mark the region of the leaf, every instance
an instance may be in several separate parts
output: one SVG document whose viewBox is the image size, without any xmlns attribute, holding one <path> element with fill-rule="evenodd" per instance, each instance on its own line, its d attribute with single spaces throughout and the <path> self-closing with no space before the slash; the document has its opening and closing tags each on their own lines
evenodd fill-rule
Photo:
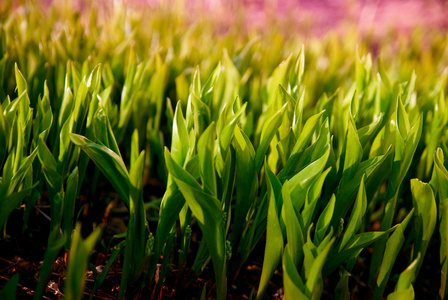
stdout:
<svg viewBox="0 0 448 300">
<path fill-rule="evenodd" d="M 379 57 L 378 60 L 378 71 L 381 77 L 381 79 L 388 91 L 390 91 L 392 90 L 392 86 L 388 77 L 385 70 L 382 57 Z"/>
<path fill-rule="evenodd" d="M 293 90 L 297 89 L 300 84 L 302 84 L 303 77 L 305 66 L 305 51 L 303 43 L 302 45 L 299 56 L 297 58 L 296 64 L 294 70 L 294 71 L 291 75 L 291 77 L 290 82 L 291 82 L 293 86 Z"/>
<path fill-rule="evenodd" d="M 105 110 L 100 105 L 94 117 L 94 135 L 97 140 L 102 144 L 109 148 L 114 152 L 120 155 L 120 151 L 114 136 L 112 128 Z M 138 152 L 137 155 L 138 157 Z"/>
<path fill-rule="evenodd" d="M 444 161 L 445 161 L 443 152 L 441 148 L 439 148 L 435 151 L 434 156 L 434 163 L 435 169 L 437 176 L 439 199 L 442 201 L 448 198 L 448 172 L 445 166 L 444 165 Z"/>
<path fill-rule="evenodd" d="M 284 216 L 284 222 L 286 226 L 286 230 L 288 243 L 291 254 L 293 254 L 291 258 L 294 263 L 293 266 L 298 268 L 299 264 L 302 260 L 303 256 L 303 252 L 302 248 L 304 243 L 303 230 L 300 224 L 294 208 L 290 194 L 289 182 L 285 181 L 283 185 L 282 192 Z"/>
<path fill-rule="evenodd" d="M 335 299 L 338 300 L 350 300 L 350 292 L 348 284 L 349 278 L 351 274 L 345 270 L 341 270 L 339 274 L 340 274 L 340 279 L 335 289 Z"/>
<path fill-rule="evenodd" d="M 87 271 L 88 259 L 102 233 L 102 228 L 100 227 L 90 234 L 86 240 L 82 240 L 81 235 L 81 227 L 79 223 L 77 225 L 72 238 L 72 249 L 70 252 L 66 276 L 65 286 L 64 290 L 66 299 L 71 300 L 73 299 L 78 300 L 82 298 L 85 282 L 85 272 Z"/>
<path fill-rule="evenodd" d="M 19 95 L 23 94 L 27 89 L 27 83 L 24 77 L 20 71 L 16 62 L 14 66 L 15 72 L 15 76 L 17 88 L 18 94 Z"/>
<path fill-rule="evenodd" d="M 204 300 L 208 299 L 206 297 L 206 286 L 204 283 L 204 285 L 201 292 L 200 300 Z"/>
<path fill-rule="evenodd" d="M 143 150 L 131 167 L 129 176 L 131 185 L 130 190 L 130 204 L 129 209 L 130 217 L 127 231 L 123 270 L 118 298 L 122 299 L 126 290 L 126 287 L 129 281 L 134 281 L 140 276 L 142 269 L 140 268 L 145 252 L 146 241 L 145 236 L 146 214 L 143 203 L 143 173 L 145 153 Z"/>
<path fill-rule="evenodd" d="M 304 90 L 296 103 L 294 110 L 294 112 L 292 124 L 292 130 L 296 138 L 297 137 L 298 137 L 302 129 L 303 109 L 305 94 L 305 90 Z"/>
<path fill-rule="evenodd" d="M 5 30 L 3 26 L 0 29 L 0 58 L 3 58 L 7 53 L 7 38 Z"/>
<path fill-rule="evenodd" d="M 272 139 L 276 133 L 282 122 L 283 115 L 285 111 L 287 106 L 286 107 L 286 103 L 282 108 L 269 118 L 265 123 L 262 130 L 260 139 L 260 143 L 256 151 L 255 160 L 255 171 L 257 172 L 259 171 L 264 160 L 264 157 L 270 144 Z"/>
<path fill-rule="evenodd" d="M 185 120 L 183 116 L 181 106 L 181 102 L 179 101 L 176 107 L 174 116 L 172 134 L 171 151 L 173 158 L 179 165 L 184 166 L 189 147 L 188 140 L 189 140 L 186 125 Z"/>
<path fill-rule="evenodd" d="M 151 103 L 155 106 L 154 119 L 154 129 L 158 131 L 160 127 L 161 120 L 163 113 L 162 109 L 165 98 L 165 93 L 166 83 L 168 75 L 168 64 L 163 63 L 159 55 L 156 56 L 157 61 L 157 65 L 155 74 L 151 79 L 149 88 L 151 92 Z"/>
<path fill-rule="evenodd" d="M 17 273 L 13 275 L 3 287 L 1 290 L 0 295 L 0 300 L 5 300 L 16 299 L 16 293 L 18 285 L 19 279 L 19 273 Z"/>
<path fill-rule="evenodd" d="M 326 234 L 330 225 L 333 215 L 336 199 L 334 193 L 321 214 L 319 218 L 316 226 L 315 243 L 320 244 L 321 240 L 322 241 Z"/>
<path fill-rule="evenodd" d="M 220 77 L 221 71 L 222 69 L 221 64 L 219 61 L 218 65 L 212 73 L 212 74 L 204 85 L 201 92 L 203 101 L 206 105 L 210 105 L 210 100 L 216 83 Z"/>
<path fill-rule="evenodd" d="M 3 164 L 8 152 L 9 138 L 10 134 L 10 125 L 3 113 L 3 108 L 1 104 L 0 105 L 0 165 L 4 165 Z"/>
<path fill-rule="evenodd" d="M 108 274 L 108 271 L 112 265 L 116 260 L 122 248 L 126 245 L 126 241 L 124 240 L 114 247 L 110 256 L 107 262 L 98 278 L 95 282 L 95 285 L 92 291 L 91 295 L 91 299 L 93 299 L 93 297 L 97 289 L 102 285 Z"/>
<path fill-rule="evenodd" d="M 440 224 L 439 227 L 441 244 L 440 247 L 440 254 L 441 276 L 441 283 L 440 287 L 439 294 L 442 299 L 446 299 L 448 292 L 447 288 L 448 280 L 447 275 L 448 277 L 448 248 L 447 244 L 448 230 L 448 199 L 445 199 L 439 203 Z"/>
<path fill-rule="evenodd" d="M 46 179 L 47 184 L 54 194 L 59 193 L 62 189 L 62 179 L 61 175 L 57 172 L 57 164 L 55 159 L 43 140 L 39 137 L 38 146 L 38 157 L 40 161 L 42 167 L 42 171 Z"/>
<path fill-rule="evenodd" d="M 138 131 L 139 130 L 135 129 L 131 137 L 131 141 L 130 160 L 130 164 L 131 168 L 134 166 L 137 161 L 137 160 L 139 157 L 139 138 Z"/>
<path fill-rule="evenodd" d="M 400 275 L 394 292 L 388 295 L 387 299 L 389 300 L 412 299 L 414 299 L 414 291 L 412 285 L 413 281 L 414 282 L 418 272 L 416 270 L 418 269 L 418 265 L 421 260 L 420 252 L 417 257 Z"/>
<path fill-rule="evenodd" d="M 190 93 L 191 92 L 196 95 L 199 99 L 201 98 L 201 94 L 202 90 L 201 85 L 200 73 L 199 66 L 197 66 L 194 73 L 193 80 Z"/>
<path fill-rule="evenodd" d="M 71 151 L 73 151 L 71 144 L 70 136 L 72 128 L 71 127 L 71 118 L 65 122 L 60 130 L 59 137 L 59 144 L 58 165 L 58 169 L 61 173 L 65 173 L 64 170 L 67 170 L 70 159 L 69 156 Z"/>
<path fill-rule="evenodd" d="M 84 77 L 79 86 L 76 97 L 74 101 L 74 107 L 72 113 L 72 120 L 73 124 L 72 128 L 72 132 L 77 134 L 81 133 L 81 129 L 82 129 L 85 118 L 86 118 L 89 105 L 88 90 L 85 79 Z"/>
<path fill-rule="evenodd" d="M 265 193 L 258 208 L 252 225 L 250 228 L 248 233 L 243 235 L 241 240 L 239 244 L 239 248 L 238 250 L 241 254 L 243 263 L 246 261 L 253 250 L 258 243 L 262 235 L 265 233 L 267 225 L 267 220 L 268 208 L 269 204 L 267 198 L 267 194 Z M 281 190 L 281 184 L 279 184 Z"/>
<path fill-rule="evenodd" d="M 367 207 L 367 199 L 364 182 L 365 175 L 363 175 L 356 200 L 346 228 L 342 237 L 342 239 L 338 247 L 340 249 L 344 249 L 350 239 L 360 230 L 364 217 Z"/>
<path fill-rule="evenodd" d="M 89 89 L 92 93 L 93 94 L 98 94 L 101 86 L 101 70 L 102 72 L 101 64 L 97 64 L 93 69 L 88 79 L 86 84 Z"/>
<path fill-rule="evenodd" d="M 399 189 L 402 182 L 405 176 L 409 169 L 420 139 L 422 133 L 423 123 L 423 119 L 421 115 L 414 124 L 405 139 L 405 145 L 403 145 L 404 153 L 400 163 L 399 171 L 397 175 L 391 178 L 396 178 L 396 182 L 394 181 L 390 188 L 390 194 L 395 193 Z M 392 170 L 393 172 L 396 170 Z"/>
<path fill-rule="evenodd" d="M 310 293 L 311 299 L 320 299 L 323 289 L 323 285 L 322 270 L 329 254 L 334 243 L 335 239 L 333 238 L 323 250 L 316 258 L 311 269 L 307 279 L 306 284 L 307 289 Z"/>
<path fill-rule="evenodd" d="M 210 252 L 209 252 L 207 243 L 205 239 L 202 239 L 199 245 L 194 262 L 192 268 L 193 271 L 196 277 L 202 272 L 203 272 L 205 268 L 209 262 L 211 258 Z"/>
<path fill-rule="evenodd" d="M 396 118 L 397 126 L 401 135 L 404 139 L 407 135 L 410 129 L 410 125 L 407 113 L 401 101 L 401 97 L 399 95 L 397 99 Z"/>
<path fill-rule="evenodd" d="M 257 299 L 262 299 L 272 276 L 277 268 L 282 258 L 283 246 L 284 241 L 280 224 L 278 208 L 276 202 L 276 196 L 274 190 L 274 186 L 269 179 L 268 184 L 269 204 L 267 220 L 266 241 L 266 245 L 261 276 L 258 290 Z M 266 173 L 270 172 L 268 165 L 265 163 Z"/>
<path fill-rule="evenodd" d="M 377 172 L 382 171 L 383 164 L 387 162 L 388 157 L 392 154 L 391 146 L 388 151 L 384 155 L 367 160 L 360 163 L 357 173 L 354 175 L 353 179 L 344 186 L 340 186 L 336 193 L 336 199 L 335 210 L 333 216 L 332 225 L 337 224 L 341 218 L 344 218 L 354 201 L 354 197 L 359 189 L 359 185 L 360 185 L 363 174 L 365 174 L 366 181 L 366 185 L 368 185 L 370 180 L 375 179 Z"/>
<path fill-rule="evenodd" d="M 410 80 L 407 83 L 403 92 L 403 97 L 402 95 L 403 102 L 406 106 L 408 104 L 414 91 L 416 79 L 417 77 L 414 70 L 412 73 Z"/>
<path fill-rule="evenodd" d="M 318 159 L 310 164 L 305 168 L 301 171 L 295 175 L 289 180 L 291 188 L 290 189 L 291 198 L 296 199 L 294 202 L 294 207 L 296 211 L 300 210 L 305 202 L 308 189 L 312 184 L 317 177 L 321 174 L 327 163 L 329 157 L 330 151 L 330 145 L 327 145 L 325 153 Z"/>
<path fill-rule="evenodd" d="M 362 145 L 360 143 L 353 119 L 350 116 L 348 127 L 346 139 L 346 151 L 344 160 L 342 177 L 341 181 L 340 186 L 347 184 L 354 176 L 358 170 L 358 166 L 362 159 L 363 153 Z"/>
<path fill-rule="evenodd" d="M 234 135 L 236 125 L 237 125 L 242 117 L 242 116 L 246 109 L 248 103 L 244 103 L 243 105 L 232 118 L 231 121 L 226 124 L 219 135 L 219 142 L 221 149 L 221 151 L 225 151 L 227 150 Z"/>
<path fill-rule="evenodd" d="M 338 253 L 335 252 L 329 255 L 328 263 L 325 266 L 324 272 L 324 276 L 326 276 L 333 272 L 336 268 L 349 258 L 355 253 L 356 253 L 361 249 L 363 249 L 376 241 L 386 235 L 395 230 L 396 227 L 392 227 L 392 228 L 386 231 L 367 232 L 358 234 L 353 237 L 347 244 L 344 250 Z"/>
<path fill-rule="evenodd" d="M 376 281 L 373 294 L 372 299 L 379 299 L 381 298 L 393 267 L 401 248 L 405 241 L 405 238 L 403 233 L 412 218 L 414 214 L 414 209 L 412 209 L 407 216 L 401 223 L 397 225 L 396 229 L 392 235 L 389 238 L 386 244 L 386 248 L 384 253 L 384 257 L 382 261 Z"/>
<path fill-rule="evenodd" d="M 74 214 L 75 206 L 75 202 L 77 198 L 78 194 L 79 174 L 78 168 L 77 166 L 69 176 L 66 183 L 66 190 L 63 205 L 63 233 L 66 237 L 65 249 L 70 249 L 70 239 L 73 229 Z"/>
<path fill-rule="evenodd" d="M 433 154 L 439 146 L 443 132 L 448 120 L 448 115 L 446 112 L 446 101 L 444 92 L 440 92 L 440 93 L 435 102 L 433 110 L 434 111 L 432 121 L 431 119 L 430 129 L 426 131 L 425 146 L 426 144 L 426 162 L 425 175 L 428 176 L 433 169 Z"/>
<path fill-rule="evenodd" d="M 383 121 L 383 114 L 378 115 L 380 116 L 374 117 L 374 118 L 373 122 L 369 125 L 363 127 L 359 129 L 357 133 L 358 133 L 360 144 L 364 146 L 362 147 L 365 149 L 367 143 L 378 135 L 378 131 L 381 129 L 381 125 Z"/>
<path fill-rule="evenodd" d="M 31 192 L 31 189 L 26 189 L 28 190 L 24 190 L 17 192 L 13 192 L 3 198 L 0 198 L 0 205 L 2 208 L 0 211 L 0 229 L 2 229 L 6 222 L 9 216 L 14 210 L 15 209 L 19 207 L 22 201 L 27 195 L 27 194 Z M 6 180 L 2 181 L 2 187 L 6 186 L 5 190 L 6 190 L 8 186 L 8 182 L 5 183 Z"/>
<path fill-rule="evenodd" d="M 284 86 L 287 86 L 288 81 L 291 68 L 292 64 L 292 55 L 289 55 L 287 59 L 283 61 L 276 67 L 272 73 L 271 77 L 268 79 L 267 86 L 267 90 L 269 97 L 269 104 L 273 102 L 274 94 L 275 96 L 275 91 L 280 84 Z"/>
<path fill-rule="evenodd" d="M 384 212 L 380 227 L 380 230 L 386 230 L 391 227 L 394 219 L 400 189 L 404 179 L 409 169 L 421 137 L 423 125 L 423 117 L 420 115 L 408 133 L 405 139 L 403 140 L 398 132 L 396 132 L 395 151 L 395 155 L 387 191 L 387 195 L 389 198 L 385 205 Z M 373 275 L 378 271 L 376 270 L 380 265 L 387 239 L 383 238 L 374 246 L 374 251 L 372 261 L 370 277 L 372 279 Z"/>
<path fill-rule="evenodd" d="M 86 138 L 76 134 L 70 134 L 70 138 L 73 143 L 81 148 L 94 162 L 104 175 L 112 184 L 126 205 L 129 207 L 130 203 L 129 199 L 130 191 L 130 181 L 128 172 L 121 157 L 107 147 L 94 143 Z"/>
<path fill-rule="evenodd" d="M 358 90 L 355 90 L 355 91 L 352 98 L 350 105 L 350 114 L 353 119 L 356 119 L 360 104 L 359 103 L 359 94 Z"/>
<path fill-rule="evenodd" d="M 444 165 L 444 157 L 442 149 L 438 148 L 434 154 L 434 171 L 436 175 L 437 185 L 437 189 L 439 197 L 438 212 L 439 216 L 440 248 L 440 254 L 441 276 L 441 283 L 439 292 L 440 298 L 445 299 L 448 295 L 448 291 L 447 287 L 448 281 L 447 274 L 448 276 L 448 240 L 447 242 L 448 234 L 448 172 Z"/>
<path fill-rule="evenodd" d="M 279 174 L 279 178 L 282 182 L 289 177 L 296 169 L 298 163 L 301 157 L 301 155 L 306 148 L 311 139 L 312 135 L 319 125 L 319 121 L 324 111 L 321 112 L 310 117 L 306 122 L 296 142 L 292 151 L 291 150 L 291 155 L 286 164 Z"/>
<path fill-rule="evenodd" d="M 415 230 L 416 234 L 413 252 L 413 258 L 416 259 L 417 255 L 421 255 L 421 260 L 417 263 L 417 267 L 415 268 L 416 276 L 419 271 L 429 243 L 433 234 L 437 219 L 437 208 L 433 192 L 429 184 L 424 183 L 417 179 L 412 179 L 411 183 L 412 201 L 415 208 L 415 214 L 416 216 L 414 222 Z"/>
<path fill-rule="evenodd" d="M 131 47 L 129 52 L 127 68 L 125 80 L 121 94 L 121 98 L 119 113 L 119 121 L 116 136 L 119 143 L 123 136 L 128 123 L 131 117 L 132 113 L 133 95 L 133 91 L 134 79 L 136 75 L 136 56 L 135 52 L 134 47 Z"/>
<path fill-rule="evenodd" d="M 322 123 L 320 127 L 319 134 L 316 141 L 309 147 L 305 150 L 303 154 L 303 158 L 299 164 L 298 168 L 302 168 L 302 166 L 309 162 L 311 162 L 319 158 L 326 152 L 329 144 L 331 148 L 332 143 L 332 139 L 330 133 L 330 127 L 329 120 L 327 117 Z M 332 150 L 330 148 L 330 153 Z"/>
<path fill-rule="evenodd" d="M 318 203 L 321 198 L 322 191 L 325 180 L 330 172 L 332 168 L 328 168 L 328 169 L 322 172 L 319 177 L 315 179 L 308 189 L 306 196 L 306 200 L 304 209 L 303 209 L 302 213 L 304 228 L 308 228 L 313 220 L 313 217 L 315 213 L 315 209 Z"/>
<path fill-rule="evenodd" d="M 198 141 L 197 150 L 199 159 L 201 174 L 201 178 L 203 186 L 204 191 L 208 194 L 212 195 L 216 197 L 217 195 L 217 189 L 215 172 L 214 163 L 214 155 L 215 133 L 215 124 L 213 121 L 210 126 L 203 132 Z"/>
<path fill-rule="evenodd" d="M 34 299 L 37 300 L 42 299 L 43 292 L 55 262 L 58 255 L 60 251 L 64 244 L 65 240 L 69 238 L 69 236 L 59 234 L 60 229 L 56 227 L 50 232 L 50 235 L 48 239 L 47 248 L 44 255 L 43 263 L 41 266 L 39 273 L 39 279 L 36 291 L 34 295 Z"/>
<path fill-rule="evenodd" d="M 210 123 L 211 116 L 210 109 L 200 98 L 193 93 L 194 94 L 190 94 L 189 101 L 191 101 L 193 105 L 194 109 L 193 114 L 194 126 L 196 133 L 196 135 L 200 135 L 207 127 Z M 188 117 L 187 119 L 187 124 L 188 122 Z M 188 112 L 187 110 L 187 114 L 188 116 Z"/>
<path fill-rule="evenodd" d="M 42 99 L 38 99 L 37 108 L 37 113 L 34 119 L 33 124 L 33 142 L 37 143 L 37 139 L 41 136 L 44 141 L 46 141 L 53 121 L 53 116 L 52 109 L 50 104 L 48 86 L 47 88 L 47 83 L 45 80 L 44 87 L 44 96 Z"/>
<path fill-rule="evenodd" d="M 409 300 L 413 300 L 415 296 L 414 294 L 414 290 L 412 286 L 411 286 L 407 289 L 403 290 L 394 292 L 388 295 L 387 300 L 402 300 L 404 299 Z"/>
<path fill-rule="evenodd" d="M 23 159 L 18 169 L 14 174 L 12 165 L 14 157 L 12 155 L 10 161 L 8 156 L 7 161 L 3 170 L 3 181 L 0 187 L 0 202 L 1 204 L 2 199 L 6 204 L 7 202 L 5 198 L 6 197 L 10 196 L 16 199 L 23 198 L 26 194 L 22 196 L 16 195 L 17 196 L 12 195 L 14 191 L 16 191 L 19 186 L 23 181 L 30 170 L 32 170 L 32 165 L 34 160 L 37 155 L 38 147 L 36 147 L 31 154 Z M 0 204 L 0 207 L 2 207 L 2 210 L 0 210 L 0 215 L 3 215 L 3 209 L 4 207 Z M 0 221 L 0 228 L 3 226 L 2 221 Z M 19 191 L 20 195 L 23 191 Z M 16 200 L 19 201 L 17 204 L 22 200 Z M 2 219 L 0 216 L 0 220 Z"/>
<path fill-rule="evenodd" d="M 305 295 L 305 285 L 302 280 L 295 266 L 292 257 L 291 259 L 291 254 L 292 250 L 289 249 L 289 244 L 287 244 L 284 252 L 283 253 L 283 268 L 284 272 L 283 276 L 284 294 L 284 299 L 311 299 Z"/>
<path fill-rule="evenodd" d="M 252 144 L 249 139 L 239 127 L 235 127 L 233 143 L 235 149 L 236 163 L 235 161 L 236 167 L 235 190 L 236 194 L 235 213 L 233 220 L 233 225 L 231 239 L 232 244 L 235 245 L 240 237 L 247 213 L 255 198 L 258 190 L 258 179 L 254 161 L 255 153 Z"/>
<path fill-rule="evenodd" d="M 162 200 L 160 208 L 159 217 L 159 221 L 156 232 L 155 236 L 154 247 L 154 254 L 151 256 L 150 261 L 148 268 L 148 272 L 149 276 L 153 276 L 156 266 L 159 261 L 159 256 L 173 226 L 176 222 L 182 209 L 185 204 L 185 200 L 177 186 L 172 179 L 170 174 L 168 182 L 167 188 Z"/>
<path fill-rule="evenodd" d="M 226 286 L 227 286 L 225 274 L 225 234 L 223 226 L 223 216 L 219 200 L 212 195 L 208 194 L 201 189 L 199 185 L 193 177 L 179 166 L 172 158 L 168 150 L 165 150 L 165 158 L 167 165 L 169 171 L 197 220 L 206 240 L 212 257 L 217 284 L 217 294 L 218 299 L 224 299 L 226 294 Z"/>
</svg>

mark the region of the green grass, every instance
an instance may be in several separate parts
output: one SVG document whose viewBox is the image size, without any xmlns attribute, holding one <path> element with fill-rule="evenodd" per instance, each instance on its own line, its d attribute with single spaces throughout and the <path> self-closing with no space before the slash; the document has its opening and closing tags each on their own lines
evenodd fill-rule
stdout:
<svg viewBox="0 0 448 300">
<path fill-rule="evenodd" d="M 94 292 L 100 289 L 112 264 L 122 268 L 120 290 L 115 296 L 121 298 L 139 293 L 156 297 L 173 272 L 179 286 L 200 277 L 206 267 L 214 268 L 212 296 L 223 300 L 255 249 L 264 249 L 263 266 L 253 299 L 263 299 L 275 272 L 281 271 L 285 298 L 318 299 L 325 293 L 344 299 L 357 295 L 352 274 L 364 269 L 363 282 L 373 299 L 424 296 L 422 289 L 414 292 L 415 282 L 425 283 L 421 270 L 430 254 L 440 256 L 440 270 L 429 271 L 431 284 L 439 284 L 439 298 L 447 298 L 447 222 L 448 174 L 444 157 L 448 154 L 446 92 L 447 37 L 436 32 L 429 38 L 416 31 L 412 37 L 387 35 L 378 40 L 361 39 L 350 31 L 343 38 L 335 35 L 305 40 L 300 36 L 285 37 L 274 27 L 258 36 L 238 26 L 221 35 L 211 20 L 201 20 L 193 27 L 173 18 L 176 14 L 162 10 L 146 14 L 118 9 L 100 28 L 92 25 L 97 21 L 94 11 L 86 21 L 76 13 L 53 6 L 45 13 L 29 3 L 29 11 L 7 10 L 1 14 L 0 43 L 0 221 L 4 240 L 8 232 L 8 217 L 18 209 L 23 215 L 23 231 L 28 228 L 33 207 L 47 200 L 51 219 L 47 246 L 34 298 L 41 298 L 55 260 L 64 248 L 69 254 L 63 293 L 80 300 L 93 249 L 111 254 L 103 273 L 94 275 Z M 82 195 L 90 206 L 108 206 L 92 197 L 100 189 L 112 189 L 126 208 L 129 219 L 126 233 L 114 238 L 122 243 L 106 244 L 104 237 L 108 224 L 94 224 L 89 236 L 83 240 L 78 219 Z M 3 287 L 0 297 L 15 297 L 16 276 Z M 155 179 L 165 190 L 161 200 L 147 188 Z M 369 54 L 374 44 L 379 45 L 381 56 Z M 211 291 L 203 286 L 201 299 Z"/>
</svg>

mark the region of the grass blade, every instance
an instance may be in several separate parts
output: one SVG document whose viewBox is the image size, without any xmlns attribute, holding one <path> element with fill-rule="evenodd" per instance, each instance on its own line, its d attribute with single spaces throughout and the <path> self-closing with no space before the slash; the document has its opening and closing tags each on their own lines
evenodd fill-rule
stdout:
<svg viewBox="0 0 448 300">
<path fill-rule="evenodd" d="M 130 180 L 129 174 L 120 156 L 108 148 L 104 146 L 95 143 L 82 136 L 75 134 L 71 134 L 70 138 L 74 144 L 80 147 L 94 162 L 104 175 L 112 184 L 117 191 L 124 202 L 129 208 L 130 202 L 129 198 L 130 192 Z"/>
<path fill-rule="evenodd" d="M 267 242 L 265 252 L 263 263 L 263 267 L 257 296 L 257 300 L 262 299 L 271 279 L 281 260 L 283 253 L 283 248 L 284 240 L 280 224 L 279 215 L 279 209 L 274 188 L 274 184 L 268 179 L 269 189 L 269 204 L 267 220 L 267 225 L 266 238 Z M 266 163 L 266 173 L 271 172 Z"/>
<path fill-rule="evenodd" d="M 193 177 L 179 166 L 172 158 L 169 152 L 165 149 L 165 158 L 167 163 L 167 167 L 174 180 L 182 193 L 187 203 L 197 220 L 200 226 L 208 245 L 212 257 L 217 284 L 217 299 L 225 299 L 227 283 L 226 284 L 225 269 L 225 234 L 223 224 L 223 216 L 219 200 L 212 195 L 205 193 Z"/>
</svg>

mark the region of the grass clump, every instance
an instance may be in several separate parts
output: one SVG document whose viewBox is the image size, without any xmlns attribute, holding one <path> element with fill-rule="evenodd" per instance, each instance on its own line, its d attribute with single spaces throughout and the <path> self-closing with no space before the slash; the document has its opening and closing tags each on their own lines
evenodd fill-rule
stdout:
<svg viewBox="0 0 448 300">
<path fill-rule="evenodd" d="M 3 245 L 17 244 L 15 250 L 22 256 L 24 237 L 34 243 L 33 228 L 44 221 L 36 215 L 46 215 L 48 224 L 38 229 L 47 240 L 37 280 L 8 271 L 1 297 L 15 297 L 17 286 L 32 291 L 34 298 L 49 297 L 49 279 L 66 298 L 99 297 L 103 292 L 112 297 L 214 297 L 221 299 L 246 296 L 256 300 L 272 296 L 280 284 L 285 298 L 317 299 L 322 298 L 389 298 L 435 296 L 446 299 L 446 197 L 447 113 L 445 97 L 447 74 L 447 37 L 436 32 L 429 38 L 416 32 L 413 37 L 360 38 L 349 30 L 343 37 L 331 34 L 318 40 L 298 34 L 287 37 L 274 27 L 256 36 L 250 28 L 233 25 L 223 34 L 217 24 L 206 17 L 193 25 L 162 6 L 143 12 L 126 6 L 103 10 L 111 15 L 101 16 L 87 9 L 79 14 L 53 3 L 45 12 L 36 4 L 30 3 L 21 8 L 3 8 L 0 32 L 0 222 Z M 65 248 L 65 260 L 58 274 L 51 271 Z M 249 281 L 248 270 L 257 267 L 256 280 Z M 12 261 L 10 252 L 3 261 Z"/>
</svg>

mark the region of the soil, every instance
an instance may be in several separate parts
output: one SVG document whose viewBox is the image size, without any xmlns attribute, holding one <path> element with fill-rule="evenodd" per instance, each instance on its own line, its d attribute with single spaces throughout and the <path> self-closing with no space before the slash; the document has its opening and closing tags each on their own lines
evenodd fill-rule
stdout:
<svg viewBox="0 0 448 300">
<path fill-rule="evenodd" d="M 0 239 L 0 289 L 15 273 L 19 274 L 19 284 L 17 292 L 17 299 L 32 299 L 37 286 L 39 270 L 44 254 L 49 233 L 49 221 L 46 216 L 46 207 L 42 206 L 32 212 L 27 230 L 22 230 L 23 221 L 23 209 L 16 210 L 9 219 L 6 229 L 6 236 Z M 206 286 L 207 299 L 215 299 L 215 292 L 213 271 L 209 264 L 199 277 L 191 281 L 191 271 L 188 265 L 184 274 L 183 282 L 190 282 L 190 284 L 179 289 L 177 265 L 173 264 L 171 270 L 158 295 L 153 295 L 155 299 L 199 299 L 204 286 Z M 251 299 L 251 293 L 255 292 L 258 286 L 261 273 L 264 251 L 265 237 L 263 236 L 234 281 L 228 283 L 228 299 Z M 438 255 L 437 237 L 434 238 L 428 249 L 425 260 L 417 280 L 414 285 L 416 299 L 423 298 L 432 299 L 437 297 L 440 278 L 440 269 Z M 349 278 L 349 289 L 351 293 L 351 299 L 370 299 L 372 290 L 368 283 L 369 266 L 372 250 L 369 246 L 362 252 Z M 66 267 L 65 252 L 62 250 L 54 265 L 43 299 L 63 299 L 64 285 Z M 109 269 L 106 279 L 101 287 L 96 293 L 93 299 L 117 299 L 121 277 L 122 259 L 119 255 L 118 261 Z M 283 299 L 282 278 L 282 271 L 280 267 L 275 273 L 266 294 L 265 299 Z M 153 286 L 142 289 L 138 286 L 129 286 L 126 295 L 126 299 L 149 299 L 154 290 Z M 105 252 L 103 246 L 98 245 L 89 260 L 98 270 L 103 268 L 111 254 Z M 330 300 L 335 298 L 334 292 L 339 276 L 336 271 L 324 280 L 324 291 L 321 298 Z M 409 265 L 410 257 L 400 254 L 391 274 L 399 274 Z M 93 274 L 90 269 L 86 275 L 85 299 L 89 298 L 94 285 Z M 398 275 L 391 277 L 386 288 L 384 296 L 392 292 L 398 279 Z M 97 222 L 93 214 L 89 214 L 88 209 L 83 209 L 85 225 Z M 103 240 L 108 240 L 115 234 L 114 230 L 105 230 Z M 197 238 L 192 240 L 191 249 L 197 249 L 198 243 Z M 200 231 L 198 227 L 193 226 L 193 230 Z M 192 236 L 201 236 L 199 232 Z M 126 222 L 125 217 L 122 222 Z"/>
<path fill-rule="evenodd" d="M 24 211 L 23 207 L 14 211 L 10 216 L 3 235 L 0 239 L 0 289 L 14 274 L 19 273 L 19 285 L 17 291 L 17 299 L 32 299 L 38 282 L 39 271 L 47 245 L 50 227 L 48 199 L 44 195 L 32 209 L 27 229 L 23 228 Z M 102 223 L 106 227 L 102 237 L 104 244 L 98 243 L 88 262 L 95 266 L 97 270 L 101 270 L 110 257 L 110 249 L 104 246 L 109 243 L 111 247 L 118 243 L 117 239 L 113 239 L 114 235 L 125 232 L 128 219 L 126 208 L 118 201 L 115 193 L 99 192 L 94 195 L 96 205 L 94 207 L 86 196 L 81 196 L 78 200 L 76 210 L 82 223 L 82 232 L 85 238 L 90 233 L 93 225 Z M 191 276 L 191 266 L 187 266 L 184 275 L 183 282 L 191 281 L 189 285 L 179 289 L 177 264 L 172 264 L 170 273 L 162 287 L 159 295 L 154 295 L 154 299 L 199 299 L 204 285 L 206 285 L 207 299 L 215 298 L 213 269 L 208 265 L 198 278 Z M 248 299 L 252 290 L 257 288 L 261 272 L 265 241 L 263 237 L 234 282 L 228 282 L 228 299 Z M 47 284 L 43 299 L 62 299 L 64 292 L 64 282 L 68 256 L 62 248 L 56 261 Z M 122 254 L 120 254 L 116 262 L 112 265 L 102 286 L 95 294 L 94 299 L 117 299 L 122 270 Z M 144 288 L 129 286 L 126 293 L 126 299 L 149 298 L 155 287 Z M 273 277 L 267 295 L 282 294 L 278 291 L 282 285 L 281 273 L 277 272 Z M 201 233 L 198 225 L 192 227 L 191 252 L 198 248 Z M 90 269 L 86 274 L 85 299 L 89 298 L 94 285 L 93 274 Z M 147 188 L 154 194 L 153 198 L 156 204 L 163 192 L 158 182 L 153 182 L 153 186 Z M 148 216 L 150 231 L 155 232 L 157 224 L 157 213 L 149 209 Z M 109 185 L 100 185 L 98 191 L 111 190 Z M 276 296 L 269 297 L 265 299 L 278 299 L 282 297 Z M 195 254 L 191 253 L 190 258 Z"/>
</svg>

